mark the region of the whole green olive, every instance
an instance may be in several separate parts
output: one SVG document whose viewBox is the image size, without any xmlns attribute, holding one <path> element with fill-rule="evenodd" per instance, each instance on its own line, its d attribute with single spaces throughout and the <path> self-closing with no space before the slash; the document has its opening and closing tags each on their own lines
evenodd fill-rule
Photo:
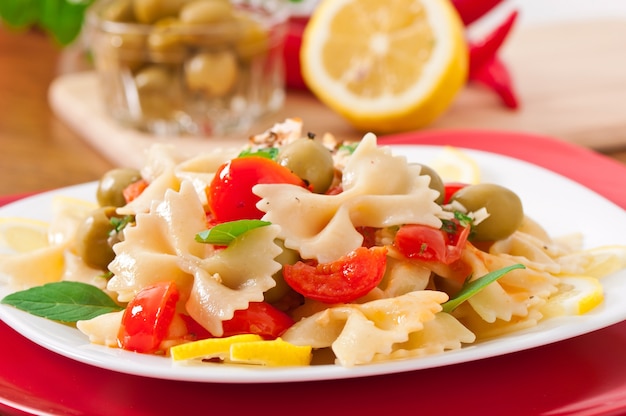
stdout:
<svg viewBox="0 0 626 416">
<path fill-rule="evenodd" d="M 102 19 L 107 20 L 118 22 L 131 22 L 134 20 L 134 16 L 132 0 L 115 0 L 110 3 L 107 6 L 102 12 Z"/>
<path fill-rule="evenodd" d="M 109 263 L 113 260 L 115 256 L 110 243 L 110 238 L 114 228 L 111 222 L 111 218 L 115 215 L 115 207 L 102 207 L 92 211 L 79 226 L 77 229 L 76 240 L 76 252 L 88 266 L 102 270 L 106 270 Z"/>
<path fill-rule="evenodd" d="M 291 289 L 284 280 L 281 269 L 272 276 L 276 283 L 275 286 L 264 293 L 264 300 L 269 303 L 275 303 L 285 296 Z M 282 240 L 275 240 L 275 243 L 283 249 L 282 253 L 277 256 L 275 260 L 282 265 L 289 264 L 295 264 L 300 258 L 299 253 L 295 250 L 290 249 L 285 247 Z"/>
<path fill-rule="evenodd" d="M 469 239 L 476 241 L 495 241 L 508 237 L 520 227 L 524 219 L 524 213 L 522 203 L 519 197 L 514 192 L 507 188 L 499 185 L 487 183 L 481 183 L 464 187 L 452 195 L 451 201 L 457 201 L 471 212 L 476 211 L 483 207 L 487 210 L 489 216 L 474 227 L 473 232 Z"/>
<path fill-rule="evenodd" d="M 114 207 L 120 207 L 125 205 L 126 201 L 123 195 L 123 190 L 129 185 L 142 178 L 139 170 L 128 168 L 119 168 L 117 169 L 113 169 L 105 173 L 101 178 L 98 184 L 96 195 L 98 203 L 101 207 L 113 206 Z"/>
<path fill-rule="evenodd" d="M 430 181 L 429 186 L 430 188 L 439 192 L 439 197 L 434 201 L 439 204 L 443 204 L 445 195 L 445 188 L 444 183 L 442 179 L 438 173 L 432 168 L 426 165 L 422 164 L 418 164 L 421 168 L 420 175 L 425 175 L 430 177 Z"/>
<path fill-rule="evenodd" d="M 236 56 L 230 49 L 217 52 L 208 52 L 198 53 L 186 62 L 184 67 L 186 83 L 190 90 L 201 92 L 210 97 L 222 97 L 227 95 L 236 86 L 239 75 L 239 70 Z"/>
<path fill-rule="evenodd" d="M 313 193 L 322 193 L 326 192 L 332 183 L 334 176 L 334 165 L 331 153 L 323 144 L 312 138 L 300 138 L 282 147 L 279 152 L 277 161 L 282 165 L 289 169 L 312 186 Z"/>
<path fill-rule="evenodd" d="M 212 24 L 233 19 L 233 6 L 229 1 L 217 0 L 196 0 L 185 4 L 180 10 L 179 17 L 182 22 L 192 24 Z"/>
<path fill-rule="evenodd" d="M 172 17 L 177 16 L 181 8 L 189 0 L 133 0 L 133 8 L 135 16 L 138 22 L 141 23 L 151 24 L 165 17 Z"/>
</svg>

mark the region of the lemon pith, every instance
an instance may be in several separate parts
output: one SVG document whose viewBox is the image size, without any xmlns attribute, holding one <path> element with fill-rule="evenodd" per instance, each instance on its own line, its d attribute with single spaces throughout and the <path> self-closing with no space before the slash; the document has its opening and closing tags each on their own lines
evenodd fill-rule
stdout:
<svg viewBox="0 0 626 416">
<path fill-rule="evenodd" d="M 358 129 L 384 133 L 419 128 L 431 122 L 446 110 L 466 81 L 467 69 L 467 54 L 463 36 L 463 27 L 453 7 L 444 0 L 323 0 L 315 11 L 304 33 L 301 54 L 302 75 L 309 88 L 328 106 L 344 116 Z"/>
</svg>

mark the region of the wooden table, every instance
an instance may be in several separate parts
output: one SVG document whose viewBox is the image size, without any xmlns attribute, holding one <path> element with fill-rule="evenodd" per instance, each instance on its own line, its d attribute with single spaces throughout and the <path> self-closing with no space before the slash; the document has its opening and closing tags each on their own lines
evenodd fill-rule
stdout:
<svg viewBox="0 0 626 416">
<path fill-rule="evenodd" d="M 51 189 L 98 179 L 104 172 L 113 167 L 113 163 L 94 149 L 73 130 L 55 116 L 49 104 L 48 93 L 51 82 L 60 75 L 78 71 L 84 63 L 69 50 L 62 51 L 44 35 L 38 32 L 14 33 L 0 27 L 0 195 L 19 194 Z M 604 152 L 608 155 L 626 164 L 626 146 Z"/>
</svg>

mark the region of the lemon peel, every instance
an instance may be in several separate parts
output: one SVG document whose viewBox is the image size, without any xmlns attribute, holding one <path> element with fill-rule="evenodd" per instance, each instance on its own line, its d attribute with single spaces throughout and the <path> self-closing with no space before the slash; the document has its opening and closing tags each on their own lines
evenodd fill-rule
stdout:
<svg viewBox="0 0 626 416">
<path fill-rule="evenodd" d="M 431 123 L 449 107 L 456 95 L 465 84 L 467 77 L 468 56 L 463 25 L 453 6 L 445 0 L 323 0 L 314 11 L 304 32 L 300 55 L 303 79 L 311 91 L 330 108 L 343 116 L 359 130 L 380 134 L 418 129 Z"/>
</svg>

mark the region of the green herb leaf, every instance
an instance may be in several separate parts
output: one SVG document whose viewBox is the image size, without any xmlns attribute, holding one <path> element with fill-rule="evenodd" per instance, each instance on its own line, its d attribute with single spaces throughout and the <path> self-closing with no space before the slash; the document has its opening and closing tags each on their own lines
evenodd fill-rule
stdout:
<svg viewBox="0 0 626 416">
<path fill-rule="evenodd" d="M 509 272 L 515 269 L 524 269 L 525 266 L 521 264 L 515 264 L 489 273 L 473 281 L 466 283 L 455 297 L 442 304 L 443 311 L 449 313 L 456 309 L 459 305 L 479 292 L 488 285 L 494 282 Z"/>
<path fill-rule="evenodd" d="M 49 319 L 66 323 L 74 323 L 80 320 L 87 320 L 103 314 L 122 310 L 124 308 L 117 304 L 103 291 L 92 285 L 78 282 L 64 281 L 46 284 L 10 294 L 3 298 L 1 303 L 13 306 L 31 314 Z"/>
<path fill-rule="evenodd" d="M 244 157 L 255 156 L 262 157 L 273 160 L 276 160 L 280 149 L 273 147 L 269 148 L 254 149 L 245 149 L 239 153 L 238 157 Z"/>
<path fill-rule="evenodd" d="M 236 238 L 244 233 L 253 229 L 269 225 L 272 223 L 260 220 L 239 220 L 220 224 L 210 229 L 197 234 L 195 238 L 196 242 L 207 243 L 217 245 L 228 245 Z"/>
<path fill-rule="evenodd" d="M 9 26 L 18 29 L 34 26 L 38 26 L 49 32 L 54 39 L 61 45 L 69 45 L 78 35 L 82 28 L 85 12 L 93 0 L 1 0 L 0 5 L 0 20 L 4 21 Z"/>
</svg>

